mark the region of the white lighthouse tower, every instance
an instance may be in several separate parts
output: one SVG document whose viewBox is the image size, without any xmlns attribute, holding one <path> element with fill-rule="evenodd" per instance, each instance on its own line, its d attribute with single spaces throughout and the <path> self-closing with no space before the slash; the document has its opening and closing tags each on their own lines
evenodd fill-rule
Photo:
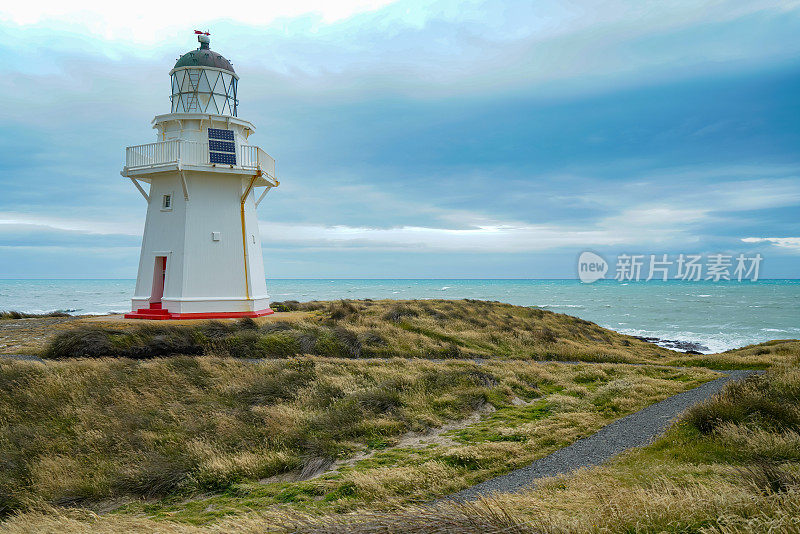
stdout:
<svg viewBox="0 0 800 534">
<path fill-rule="evenodd" d="M 197 32 L 200 47 L 181 56 L 171 71 L 171 113 L 157 116 L 152 121 L 158 142 L 127 147 L 123 176 L 130 178 L 147 202 L 147 214 L 132 310 L 126 317 L 154 319 L 253 317 L 272 313 L 267 292 L 256 209 L 270 188 L 277 186 L 274 160 L 259 147 L 247 143 L 255 128 L 251 123 L 238 117 L 238 77 L 229 61 L 209 48 L 209 33 Z"/>
</svg>

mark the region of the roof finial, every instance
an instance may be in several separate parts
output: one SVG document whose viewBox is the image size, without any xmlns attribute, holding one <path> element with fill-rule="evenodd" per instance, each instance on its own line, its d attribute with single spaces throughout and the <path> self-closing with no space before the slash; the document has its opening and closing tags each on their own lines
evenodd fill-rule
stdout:
<svg viewBox="0 0 800 534">
<path fill-rule="evenodd" d="M 210 32 L 208 31 L 195 30 L 194 32 L 197 36 L 197 38 L 200 43 L 200 49 L 209 49 L 210 41 Z"/>
</svg>

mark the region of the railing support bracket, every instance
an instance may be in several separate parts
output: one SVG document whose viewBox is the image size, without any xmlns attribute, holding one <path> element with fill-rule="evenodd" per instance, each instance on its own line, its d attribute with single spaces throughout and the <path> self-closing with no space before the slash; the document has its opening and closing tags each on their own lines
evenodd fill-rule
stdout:
<svg viewBox="0 0 800 534">
<path fill-rule="evenodd" d="M 145 192 L 145 191 L 139 183 L 137 179 L 132 177 L 129 177 L 132 182 L 136 187 L 147 202 L 149 202 L 149 196 L 147 192 Z"/>
<path fill-rule="evenodd" d="M 264 190 L 261 194 L 258 199 L 255 203 L 255 207 L 258 208 L 258 207 L 266 195 L 273 186 L 266 186 Z"/>
<path fill-rule="evenodd" d="M 185 174 L 183 170 L 179 170 L 179 174 L 181 179 L 181 183 L 183 191 L 185 201 L 189 201 L 189 197 L 188 186 L 186 179 Z M 180 169 L 180 164 L 179 167 Z"/>
</svg>

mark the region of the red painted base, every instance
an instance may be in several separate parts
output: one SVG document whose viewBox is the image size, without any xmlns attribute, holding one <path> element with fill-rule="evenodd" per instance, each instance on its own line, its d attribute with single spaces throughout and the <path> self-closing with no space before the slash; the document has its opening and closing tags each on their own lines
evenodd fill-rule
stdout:
<svg viewBox="0 0 800 534">
<path fill-rule="evenodd" d="M 211 312 L 189 313 L 170 313 L 168 310 L 162 309 L 160 303 L 155 303 L 148 309 L 139 309 L 135 312 L 124 314 L 124 318 L 133 319 L 164 320 L 218 319 L 233 318 L 242 318 L 246 317 L 251 318 L 259 317 L 269 315 L 275 312 L 269 308 L 264 310 L 249 312 Z"/>
</svg>

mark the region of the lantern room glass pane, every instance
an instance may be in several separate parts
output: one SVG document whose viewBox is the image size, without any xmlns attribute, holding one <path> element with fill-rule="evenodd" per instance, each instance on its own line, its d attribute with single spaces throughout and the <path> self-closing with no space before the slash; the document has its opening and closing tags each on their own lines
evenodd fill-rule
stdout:
<svg viewBox="0 0 800 534">
<path fill-rule="evenodd" d="M 187 92 L 191 91 L 189 82 L 188 69 L 183 71 L 179 71 L 178 80 L 179 80 L 180 88 L 181 92 Z"/>
<path fill-rule="evenodd" d="M 202 93 L 208 93 L 212 92 L 212 89 L 207 78 L 207 74 L 205 72 L 201 74 L 198 86 L 198 91 Z"/>
</svg>

